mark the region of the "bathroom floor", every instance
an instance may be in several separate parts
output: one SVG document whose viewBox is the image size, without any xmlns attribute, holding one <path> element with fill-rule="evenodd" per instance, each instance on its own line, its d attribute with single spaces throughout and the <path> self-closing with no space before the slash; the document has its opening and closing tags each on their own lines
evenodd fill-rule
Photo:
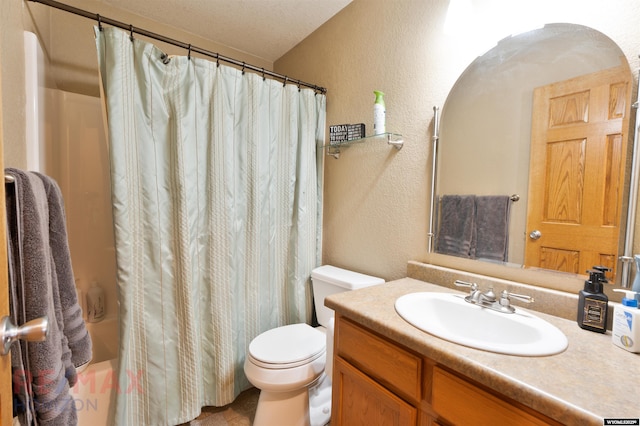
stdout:
<svg viewBox="0 0 640 426">
<path fill-rule="evenodd" d="M 250 426 L 253 422 L 260 390 L 252 388 L 241 393 L 232 404 L 222 407 L 204 407 L 200 415 L 195 419 L 188 423 L 183 424 L 178 426 Z"/>
</svg>

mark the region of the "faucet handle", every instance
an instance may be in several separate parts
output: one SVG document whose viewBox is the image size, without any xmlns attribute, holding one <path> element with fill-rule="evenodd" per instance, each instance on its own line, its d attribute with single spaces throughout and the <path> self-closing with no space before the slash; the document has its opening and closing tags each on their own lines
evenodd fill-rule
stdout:
<svg viewBox="0 0 640 426">
<path fill-rule="evenodd" d="M 530 296 L 508 292 L 506 289 L 501 292 L 501 297 L 499 301 L 500 311 L 507 313 L 515 313 L 515 308 L 510 305 L 511 298 L 513 298 L 523 302 L 530 303 L 534 302 L 534 298 Z"/>
<path fill-rule="evenodd" d="M 456 286 L 461 287 L 469 287 L 472 292 L 478 290 L 478 287 L 476 283 L 472 283 L 460 280 L 455 280 L 454 283 Z"/>
<path fill-rule="evenodd" d="M 509 302 L 508 302 L 510 298 L 513 298 L 526 303 L 532 303 L 536 300 L 533 297 L 526 295 L 511 293 L 506 290 L 504 290 L 501 294 L 501 305 L 505 306 L 508 306 Z M 503 300 L 506 301 L 506 305 L 504 303 L 503 305 Z"/>
</svg>

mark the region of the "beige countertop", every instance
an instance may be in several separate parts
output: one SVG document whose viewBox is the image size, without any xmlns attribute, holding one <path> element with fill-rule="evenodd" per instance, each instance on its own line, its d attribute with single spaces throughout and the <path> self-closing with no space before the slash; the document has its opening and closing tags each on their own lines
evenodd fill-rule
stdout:
<svg viewBox="0 0 640 426">
<path fill-rule="evenodd" d="M 584 424 L 603 425 L 603 418 L 640 418 L 640 355 L 628 352 L 612 344 L 610 331 L 606 334 L 593 333 L 579 328 L 576 322 L 539 312 L 529 311 L 553 324 L 565 333 L 569 341 L 568 348 L 560 354 L 542 357 L 524 357 L 499 354 L 470 348 L 446 341 L 422 331 L 402 319 L 396 312 L 394 306 L 395 300 L 405 294 L 422 291 L 457 292 L 451 289 L 411 278 L 405 278 L 374 287 L 331 295 L 325 301 L 326 306 L 372 330 L 457 372 L 565 424 Z"/>
</svg>

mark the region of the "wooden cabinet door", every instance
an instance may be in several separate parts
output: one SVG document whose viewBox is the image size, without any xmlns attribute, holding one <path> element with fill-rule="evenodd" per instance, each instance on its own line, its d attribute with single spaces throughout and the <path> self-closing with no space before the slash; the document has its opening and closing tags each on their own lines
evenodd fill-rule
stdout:
<svg viewBox="0 0 640 426">
<path fill-rule="evenodd" d="M 595 265 L 605 265 L 615 270 L 617 259 L 628 135 L 628 124 L 631 96 L 631 75 L 627 67 L 618 67 L 537 88 L 534 93 L 532 125 L 529 194 L 525 251 L 525 266 L 582 274 Z M 531 237 L 534 231 L 540 232 Z"/>
<path fill-rule="evenodd" d="M 432 407 L 438 413 L 439 417 L 448 423 L 458 425 L 491 426 L 495 425 L 528 426 L 558 425 L 558 423 L 539 414 L 523 406 L 516 406 L 511 402 L 483 390 L 455 375 L 436 367 L 433 372 Z"/>
<path fill-rule="evenodd" d="M 380 385 L 339 357 L 334 357 L 333 392 L 331 426 L 415 426 L 417 421 L 417 409 L 395 395 Z"/>
</svg>

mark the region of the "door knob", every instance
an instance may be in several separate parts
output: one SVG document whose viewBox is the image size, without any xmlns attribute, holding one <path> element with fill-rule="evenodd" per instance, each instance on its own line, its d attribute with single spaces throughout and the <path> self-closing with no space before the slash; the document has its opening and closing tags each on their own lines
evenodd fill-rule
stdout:
<svg viewBox="0 0 640 426">
<path fill-rule="evenodd" d="M 0 322 L 0 339 L 2 346 L 0 349 L 0 354 L 4 355 L 8 354 L 12 343 L 17 340 L 34 341 L 45 341 L 49 331 L 48 319 L 46 316 L 34 319 L 18 327 L 13 322 L 9 316 L 4 316 Z"/>
<path fill-rule="evenodd" d="M 542 233 L 538 230 L 533 230 L 529 235 L 530 239 L 534 240 L 538 240 L 540 237 L 541 239 Z"/>
</svg>

